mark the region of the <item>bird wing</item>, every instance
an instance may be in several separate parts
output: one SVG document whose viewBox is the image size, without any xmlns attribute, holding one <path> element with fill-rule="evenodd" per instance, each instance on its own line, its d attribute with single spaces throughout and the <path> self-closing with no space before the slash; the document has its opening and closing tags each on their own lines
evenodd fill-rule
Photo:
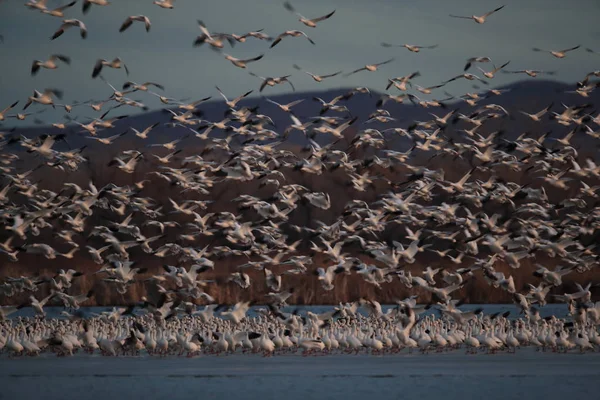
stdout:
<svg viewBox="0 0 600 400">
<path fill-rule="evenodd" d="M 262 54 L 256 57 L 244 60 L 239 60 L 244 63 L 254 62 L 252 61 L 257 61 L 263 58 L 264 54 Z"/>
<path fill-rule="evenodd" d="M 329 18 L 334 14 L 336 10 L 333 11 L 321 17 L 318 17 L 311 20 L 310 21 L 314 23 L 319 22 L 325 20 Z"/>
<path fill-rule="evenodd" d="M 119 30 L 119 32 L 122 32 L 129 28 L 133 23 L 133 19 L 132 17 L 128 17 L 122 24 Z"/>
<path fill-rule="evenodd" d="M 395 60 L 396 59 L 392 58 L 390 59 L 380 63 L 374 64 L 377 66 L 379 66 L 387 64 Z"/>
<path fill-rule="evenodd" d="M 575 50 L 581 47 L 579 46 L 581 45 L 577 45 L 577 46 L 570 48 L 559 51 L 564 53 L 566 52 Z"/>
<path fill-rule="evenodd" d="M 284 8 L 285 8 L 289 11 L 293 13 L 297 12 L 296 11 L 294 7 L 292 6 L 290 2 L 287 1 L 283 3 Z"/>
<path fill-rule="evenodd" d="M 366 67 L 361 67 L 363 68 L 360 68 L 351 72 L 351 73 L 346 74 L 346 76 L 349 76 L 355 73 L 359 72 L 363 70 L 366 70 Z"/>
<path fill-rule="evenodd" d="M 502 6 L 497 8 L 483 15 L 483 17 L 485 17 L 489 16 L 494 13 L 504 8 L 505 7 L 504 5 Z"/>
<path fill-rule="evenodd" d="M 338 75 L 343 72 L 341 71 L 336 72 L 331 74 L 326 75 L 322 75 L 322 78 L 326 78 L 333 77 Z"/>
</svg>

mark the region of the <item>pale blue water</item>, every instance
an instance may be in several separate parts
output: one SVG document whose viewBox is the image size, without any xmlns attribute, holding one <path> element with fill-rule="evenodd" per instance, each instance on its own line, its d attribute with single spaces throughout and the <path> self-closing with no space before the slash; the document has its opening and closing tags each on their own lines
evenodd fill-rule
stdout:
<svg viewBox="0 0 600 400">
<path fill-rule="evenodd" d="M 433 400 L 468 399 L 503 400 L 520 398 L 534 400 L 597 399 L 600 388 L 600 353 L 580 355 L 576 354 L 537 353 L 531 349 L 524 349 L 513 354 L 467 356 L 461 351 L 439 354 L 406 354 L 379 356 L 361 355 L 337 355 L 305 358 L 298 355 L 277 356 L 263 359 L 260 355 L 206 356 L 191 359 L 172 357 L 160 359 L 155 357 L 133 358 L 107 358 L 99 356 L 77 356 L 70 358 L 57 358 L 53 356 L 0 361 L 0 399 L 13 400 L 27 399 L 88 400 L 143 399 L 234 399 L 289 400 L 342 399 L 353 400 L 406 399 Z"/>
</svg>

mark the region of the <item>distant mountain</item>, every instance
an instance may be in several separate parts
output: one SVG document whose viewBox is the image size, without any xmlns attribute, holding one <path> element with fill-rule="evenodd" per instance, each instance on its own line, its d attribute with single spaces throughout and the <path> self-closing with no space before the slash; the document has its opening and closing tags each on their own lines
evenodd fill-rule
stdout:
<svg viewBox="0 0 600 400">
<path fill-rule="evenodd" d="M 138 139 L 131 133 L 117 139 L 114 145 L 107 146 L 85 138 L 87 133 L 67 133 L 67 142 L 72 147 L 88 146 L 83 153 L 89 160 L 81 164 L 77 171 L 61 171 L 50 167 L 36 168 L 45 160 L 37 155 L 22 155 L 14 164 L 20 169 L 35 169 L 30 178 L 40 188 L 59 192 L 67 181 L 85 187 L 92 181 L 98 188 L 110 183 L 122 186 L 148 179 L 152 181 L 138 194 L 170 213 L 169 197 L 178 200 L 211 200 L 206 212 L 238 212 L 238 203 L 232 200 L 242 195 L 252 195 L 269 202 L 275 189 L 253 180 L 249 182 L 225 181 L 216 183 L 209 195 L 183 190 L 171 181 L 149 174 L 161 169 L 155 158 L 155 152 L 165 154 L 167 149 L 147 148 L 148 144 L 165 143 L 190 131 L 182 128 L 172 129 L 159 125 L 147 140 Z M 487 121 L 480 134 L 501 129 L 507 139 L 528 131 L 535 135 L 553 129 L 552 136 L 561 136 L 572 127 L 562 127 L 546 115 L 541 123 L 533 123 L 517 111 L 537 112 L 554 102 L 553 109 L 558 112 L 564 108 L 561 104 L 600 104 L 600 96 L 595 93 L 587 99 L 563 92 L 573 89 L 568 85 L 553 82 L 532 80 L 504 87 L 505 94 L 482 100 L 474 108 L 462 101 L 447 103 L 445 109 L 416 107 L 410 104 L 387 103 L 385 107 L 398 121 L 388 124 L 363 124 L 374 110 L 382 93 L 360 94 L 352 97 L 346 104 L 354 116 L 360 117 L 352 130 L 395 126 L 408 127 L 419 121 L 431 120 L 431 113 L 440 116 L 454 109 L 468 115 L 480 107 L 493 103 L 505 108 L 511 117 Z M 364 164 L 356 166 L 357 172 L 383 177 L 362 193 L 353 189 L 351 180 L 343 169 L 330 166 L 319 175 L 304 173 L 292 165 L 278 168 L 287 184 L 300 184 L 315 192 L 331 193 L 331 208 L 327 210 L 316 209 L 302 200 L 281 229 L 292 240 L 305 239 L 297 254 L 314 256 L 308 246 L 312 234 L 298 232 L 292 225 L 317 229 L 319 223 L 333 224 L 350 200 L 364 201 L 371 204 L 390 189 L 390 184 L 402 185 L 412 173 L 404 166 L 380 167 L 371 163 L 370 149 L 352 155 Z M 307 275 L 295 279 L 296 304 L 316 303 L 321 304 L 364 298 L 377 298 L 386 303 L 415 294 L 398 285 L 389 285 L 379 289 L 354 275 L 340 278 L 333 291 L 323 292 L 318 281 Z M 103 246 L 101 238 L 82 236 L 77 239 L 81 249 L 72 261 L 85 274 L 76 281 L 71 293 L 84 293 L 93 288 L 95 292 L 94 304 L 130 304 L 157 289 L 145 285 L 142 279 L 132 285 L 125 298 L 105 284 L 98 282 L 93 274 L 99 268 L 83 250 L 85 245 Z M 4 262 L 0 277 L 27 274 L 49 275 L 66 266 L 63 259 L 39 261 L 34 254 L 20 254 L 18 263 Z M 458 159 L 451 154 L 433 158 L 428 152 L 418 151 L 409 163 L 426 163 L 429 169 L 442 169 L 446 180 L 456 181 L 472 168 L 470 158 Z M 318 96 L 327 101 L 349 90 L 298 93 L 271 97 L 275 101 L 285 104 L 300 98 L 306 99 L 296 107 L 295 111 L 302 121 L 318 114 L 321 106 L 311 98 Z M 205 290 L 220 303 L 233 303 L 242 299 L 263 299 L 266 289 L 265 285 L 253 285 L 247 290 L 241 291 L 233 285 L 214 285 Z M 511 295 L 503 291 L 490 291 L 485 279 L 471 279 L 458 296 L 472 302 L 511 302 Z M 99 133 L 102 138 L 135 128 L 142 129 L 157 122 L 164 123 L 170 121 L 170 113 L 162 111 L 154 111 L 120 120 L 115 128 Z M 124 150 L 134 148 L 146 153 L 133 174 L 127 174 L 108 164 L 109 160 Z M 249 99 L 240 106 L 259 106 L 258 112 L 272 117 L 279 133 L 290 124 L 290 116 L 262 99 Z M 507 168 L 498 168 L 494 171 L 498 179 L 535 187 L 540 186 L 539 174 L 528 170 L 512 171 Z M 250 260 L 245 256 L 215 258 L 216 269 L 206 273 L 206 279 L 224 279 L 241 264 Z M 132 250 L 132 258 L 149 270 L 142 278 L 146 279 L 161 270 L 161 264 L 176 262 L 175 258 L 165 260 L 153 257 L 137 248 Z M 500 263 L 498 269 L 514 277 L 516 287 L 521 287 L 531 279 L 534 262 L 527 260 L 518 271 Z M 203 118 L 212 121 L 221 121 L 227 108 L 223 102 L 213 101 L 202 104 Z M 175 158 L 173 166 L 182 166 L 181 157 L 202 152 L 203 141 L 190 138 L 177 147 L 183 151 Z M 120 222 L 122 217 L 106 209 L 98 209 L 86 221 L 87 229 L 109 221 Z M 586 141 L 587 135 L 579 134 L 571 140 L 581 156 L 597 156 L 595 150 L 597 139 Z M 404 226 L 389 223 L 385 230 L 376 234 L 379 241 L 390 243 L 405 235 Z M 486 200 L 485 205 L 477 208 L 489 215 L 507 215 L 514 211 L 507 203 Z M 552 289 L 569 291 L 575 282 L 598 281 L 598 269 L 569 277 L 565 287 Z M 553 204 L 572 197 L 580 189 L 575 184 L 567 191 L 548 187 L 548 195 Z M 31 137 L 45 133 L 55 134 L 62 131 L 55 128 L 36 127 L 16 130 L 15 134 Z M 406 267 L 408 271 L 418 272 L 434 260 L 425 252 L 416 263 Z M 442 133 L 448 138 L 465 141 L 465 135 L 459 136 L 457 130 L 465 127 L 460 122 L 452 125 Z M 194 242 L 196 246 L 230 244 L 218 235 Z M 34 241 L 45 243 L 52 241 L 56 231 L 47 228 Z M 290 135 L 290 144 L 298 150 L 307 140 L 300 134 Z M 396 135 L 398 139 L 389 144 L 399 148 L 411 146 L 412 140 Z M 163 241 L 170 243 L 187 241 L 178 237 L 179 230 L 173 229 Z M 367 258 L 356 245 L 348 248 L 351 254 L 371 263 L 373 258 Z M 8 299 L 0 296 L 0 303 L 22 304 L 27 298 L 23 296 Z M 551 268 L 560 260 L 541 257 L 535 260 Z M 600 232 L 581 239 L 588 245 L 598 243 Z M 24 194 L 12 192 L 11 203 L 18 204 L 25 200 Z M 221 162 L 223 154 L 203 155 L 204 160 Z M 248 269 L 251 280 L 263 279 L 263 272 Z M 138 213 L 132 222 L 142 227 L 147 217 Z M 476 171 L 472 179 L 487 179 L 489 172 Z M 183 225 L 190 220 L 182 215 L 173 215 L 173 219 Z M 327 261 L 317 254 L 314 267 L 321 266 Z M 66 243 L 57 243 L 58 251 L 69 251 Z M 434 199 L 439 202 L 451 199 L 442 193 Z M 0 241 L 7 240 L 9 232 L 5 230 L 0 236 Z M 348 153 L 347 144 L 342 141 L 337 146 Z M 421 300 L 430 301 L 430 295 L 421 292 Z M 16 151 L 23 148 L 15 142 L 10 148 Z M 45 286 L 37 296 L 44 296 L 48 290 Z M 322 141 L 331 141 L 330 137 L 321 135 Z M 151 227 L 144 227 L 144 232 L 154 232 Z M 448 269 L 455 266 L 440 264 Z M 589 180 L 591 187 L 597 183 Z M 217 131 L 213 135 L 224 135 Z"/>
<path fill-rule="evenodd" d="M 534 113 L 553 103 L 552 111 L 561 112 L 564 108 L 562 104 L 573 105 L 591 104 L 590 113 L 597 112 L 600 108 L 600 91 L 592 92 L 587 99 L 575 93 L 566 93 L 574 90 L 576 86 L 557 82 L 532 78 L 499 88 L 503 93 L 499 96 L 493 96 L 479 100 L 475 107 L 471 107 L 463 99 L 453 100 L 445 104 L 445 108 L 426 108 L 414 105 L 407 99 L 401 104 L 390 101 L 379 107 L 389 111 L 396 121 L 385 124 L 377 123 L 362 125 L 377 108 L 377 102 L 382 98 L 382 93 L 356 94 L 348 100 L 339 103 L 347 106 L 352 115 L 359 118 L 356 127 L 380 129 L 394 127 L 409 127 L 416 121 L 426 121 L 432 118 L 431 114 L 441 116 L 452 109 L 467 115 L 481 107 L 492 103 L 502 106 L 510 113 L 510 117 L 487 123 L 478 133 L 484 134 L 496 130 L 503 130 L 508 138 L 513 138 L 524 132 L 534 134 L 551 131 L 551 136 L 560 136 L 573 128 L 563 127 L 549 120 L 549 114 L 545 116 L 542 123 L 536 123 L 520 113 L 519 110 Z M 281 104 L 286 104 L 299 99 L 305 99 L 303 102 L 293 107 L 294 113 L 303 121 L 318 115 L 321 107 L 315 96 L 327 101 L 347 93 L 352 89 L 345 89 L 292 93 L 265 97 Z M 162 109 L 132 116 L 116 122 L 114 128 L 103 131 L 98 135 L 103 137 L 126 131 L 131 127 L 141 130 L 148 126 L 157 122 L 162 124 L 170 122 L 171 114 Z M 258 107 L 258 113 L 270 116 L 275 124 L 274 130 L 280 133 L 292 122 L 289 115 L 263 98 L 250 98 L 240 102 L 238 107 Z M 184 128 L 159 125 L 145 141 L 139 140 L 131 133 L 128 138 L 141 146 L 168 141 L 178 135 L 183 135 L 191 132 Z M 223 101 L 212 100 L 201 104 L 202 118 L 211 121 L 219 121 L 223 119 L 228 108 Z M 68 125 L 68 142 L 71 147 L 92 146 L 96 143 L 84 137 L 88 134 L 77 125 Z M 14 133 L 28 137 L 32 137 L 42 134 L 54 134 L 65 132 L 53 127 L 38 126 L 16 129 Z M 294 132 L 288 139 L 289 143 L 303 145 L 306 141 L 301 133 Z M 391 144 L 401 150 L 411 146 L 411 141 L 405 138 L 400 138 Z M 124 107 L 112 111 L 107 118 L 122 115 Z M 325 115 L 347 116 L 347 114 L 328 111 Z M 215 130 L 210 134 L 214 137 L 224 136 L 222 132 Z M 468 126 L 458 123 L 454 128 L 461 129 Z M 394 89 L 387 92 L 395 95 L 402 93 Z M 580 141 L 585 139 L 586 135 L 578 135 Z M 485 91 L 481 89 L 473 93 Z M 176 107 L 169 108 L 176 111 Z"/>
</svg>

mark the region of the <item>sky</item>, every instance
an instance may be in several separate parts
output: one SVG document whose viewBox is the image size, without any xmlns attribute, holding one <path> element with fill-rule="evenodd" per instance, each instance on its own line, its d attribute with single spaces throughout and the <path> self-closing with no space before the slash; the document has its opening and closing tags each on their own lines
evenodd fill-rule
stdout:
<svg viewBox="0 0 600 400">
<path fill-rule="evenodd" d="M 83 40 L 74 28 L 52 42 L 49 38 L 60 25 L 61 19 L 28 9 L 23 0 L 0 0 L 0 33 L 5 39 L 0 46 L 0 110 L 19 99 L 19 110 L 35 89 L 60 88 L 65 94 L 62 103 L 107 98 L 112 92 L 104 82 L 90 77 L 97 58 L 112 59 L 119 56 L 129 67 L 130 77 L 122 70 L 105 69 L 103 76 L 118 88 L 128 79 L 136 82 L 155 81 L 165 86 L 165 95 L 177 99 L 198 99 L 208 96 L 218 97 L 215 84 L 232 97 L 252 89 L 258 94 L 260 79 L 248 75 L 249 70 L 261 76 L 290 75 L 297 92 L 364 86 L 383 92 L 388 79 L 418 71 L 423 75 L 413 82 L 422 86 L 431 86 L 462 73 L 467 57 L 488 56 L 498 65 L 510 60 L 509 69 L 539 69 L 557 72 L 551 79 L 574 83 L 591 71 L 600 69 L 600 55 L 586 52 L 586 46 L 600 52 L 600 0 L 296 0 L 292 2 L 298 12 L 309 18 L 323 15 L 335 9 L 335 15 L 314 28 L 304 26 L 295 15 L 285 9 L 281 0 L 223 1 L 177 0 L 173 10 L 161 9 L 149 0 L 115 0 L 107 7 L 93 6 L 88 14 L 82 15 L 81 2 L 65 11 L 67 18 L 81 19 L 89 29 L 88 38 Z M 317 44 L 313 46 L 303 38 L 286 38 L 271 50 L 268 42 L 251 39 L 232 48 L 227 45 L 223 51 L 241 59 L 265 53 L 264 59 L 249 65 L 247 70 L 237 68 L 207 46 L 193 48 L 193 40 L 200 34 L 197 19 L 203 20 L 211 32 L 241 33 L 261 29 L 272 37 L 290 28 L 305 31 Z M 364 71 L 348 77 L 338 76 L 318 83 L 292 67 L 294 63 L 313 73 L 326 74 L 340 70 L 348 72 L 369 64 L 383 61 L 393 57 L 395 61 L 372 73 Z M 55 53 L 67 55 L 72 61 L 70 66 L 62 65 L 56 70 L 41 70 L 35 77 L 29 76 L 33 59 L 43 60 Z M 118 32 L 120 25 L 129 15 L 141 15 L 150 17 L 153 26 L 148 34 L 138 22 L 122 34 Z M 506 8 L 491 16 L 482 26 L 471 20 L 451 18 L 448 14 L 481 15 L 504 4 Z M 449 84 L 432 97 L 444 98 L 443 90 L 458 96 L 470 90 L 471 83 L 458 81 Z M 403 48 L 382 48 L 380 42 L 399 44 L 438 45 L 435 49 L 412 53 Z M 534 52 L 531 48 L 562 49 L 578 45 L 582 47 L 561 60 L 547 53 Z M 489 85 L 495 87 L 528 77 L 523 75 L 498 74 Z M 153 96 L 143 93 L 130 95 L 153 109 L 163 106 Z M 58 122 L 65 111 L 49 111 L 37 117 L 46 122 Z M 72 112 L 82 118 L 99 116 L 90 107 L 79 107 Z M 265 89 L 263 96 L 292 91 L 288 84 Z M 1 128 L 31 124 L 31 120 L 21 121 L 10 119 Z M 66 3 L 70 0 L 48 0 L 49 9 Z M 43 110 L 45 106 L 33 105 L 29 111 Z"/>
</svg>

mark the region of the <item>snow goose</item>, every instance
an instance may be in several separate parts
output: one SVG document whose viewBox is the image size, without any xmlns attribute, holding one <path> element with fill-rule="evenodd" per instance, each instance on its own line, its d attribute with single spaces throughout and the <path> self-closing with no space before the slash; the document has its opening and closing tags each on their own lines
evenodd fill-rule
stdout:
<svg viewBox="0 0 600 400">
<path fill-rule="evenodd" d="M 480 346 L 480 341 L 474 336 L 473 335 L 473 327 L 469 325 L 468 331 L 467 329 L 466 337 L 464 342 L 467 347 L 467 354 L 472 354 L 477 353 L 477 350 Z"/>
<path fill-rule="evenodd" d="M 278 84 L 282 84 L 287 82 L 292 88 L 293 91 L 295 91 L 295 88 L 291 81 L 288 78 L 292 75 L 287 75 L 279 77 L 264 77 L 257 75 L 252 72 L 249 72 L 250 75 L 260 78 L 262 81 L 258 91 L 262 92 L 266 86 L 273 87 Z"/>
<path fill-rule="evenodd" d="M 111 61 L 103 59 L 98 59 L 95 64 L 92 73 L 92 78 L 95 78 L 99 76 L 104 66 L 115 69 L 119 69 L 122 67 L 125 69 L 126 75 L 129 75 L 129 71 L 126 65 L 122 61 L 118 56 Z"/>
<path fill-rule="evenodd" d="M 26 1 L 25 6 L 33 10 L 35 10 L 42 11 L 47 9 L 47 0 L 31 0 L 27 2 Z"/>
<path fill-rule="evenodd" d="M 157 353 L 161 356 L 165 356 L 165 358 L 168 353 L 169 349 L 169 339 L 166 333 L 164 328 L 160 330 L 160 334 L 156 339 L 156 349 Z"/>
<path fill-rule="evenodd" d="M 366 65 L 363 67 L 355 70 L 349 73 L 344 75 L 346 77 L 354 74 L 364 70 L 372 72 L 377 71 L 380 66 L 393 62 L 396 59 L 392 58 L 385 61 L 379 63 Z"/>
<path fill-rule="evenodd" d="M 384 349 L 384 342 L 375 336 L 375 333 L 373 333 L 370 338 L 369 337 L 367 341 L 367 345 L 371 350 L 371 354 L 377 354 L 381 353 Z"/>
<path fill-rule="evenodd" d="M 511 328 L 506 339 L 506 345 L 509 351 L 512 349 L 512 353 L 516 352 L 516 350 L 520 345 L 520 344 L 519 340 L 515 337 L 513 328 L 512 330 Z"/>
<path fill-rule="evenodd" d="M 187 353 L 186 357 L 191 357 L 200 353 L 201 349 L 201 344 L 203 339 L 201 337 L 198 333 L 193 334 L 195 335 L 189 336 L 189 340 L 186 339 L 183 344 L 183 348 Z"/>
<path fill-rule="evenodd" d="M 421 51 L 421 49 L 434 49 L 438 47 L 438 45 L 423 46 L 407 44 L 397 45 L 390 44 L 390 43 L 383 42 L 382 41 L 381 46 L 386 48 L 395 47 L 403 47 L 410 51 L 411 52 L 417 53 Z"/>
<path fill-rule="evenodd" d="M 235 40 L 229 35 L 221 34 L 211 34 L 206 27 L 203 21 L 199 20 L 197 22 L 201 30 L 202 34 L 195 39 L 194 43 L 194 47 L 202 46 L 205 42 L 210 45 L 212 49 L 214 49 L 218 51 L 224 47 L 224 39 L 228 40 L 232 46 L 235 44 Z"/>
<path fill-rule="evenodd" d="M 439 352 L 443 351 L 443 350 L 449 343 L 448 341 L 440 331 L 441 330 L 437 329 L 436 332 L 433 337 L 433 343 L 436 348 L 436 351 Z"/>
<path fill-rule="evenodd" d="M 42 350 L 38 345 L 34 336 L 34 332 L 27 333 L 23 332 L 21 339 L 21 343 L 24 348 L 24 350 L 28 355 L 33 356 L 37 356 Z"/>
<path fill-rule="evenodd" d="M 343 71 L 338 71 L 334 73 L 330 74 L 322 75 L 317 75 L 307 71 L 302 70 L 302 68 L 295 64 L 293 66 L 294 68 L 303 72 L 309 75 L 317 82 L 322 82 L 324 79 L 332 77 L 339 75 Z"/>
<path fill-rule="evenodd" d="M 6 113 L 15 107 L 19 102 L 20 101 L 17 101 L 11 104 L 11 105 L 0 111 L 0 121 L 4 121 L 6 117 Z"/>
<path fill-rule="evenodd" d="M 453 81 L 464 78 L 471 81 L 476 80 L 486 85 L 489 83 L 476 75 L 468 73 L 464 73 L 456 76 L 442 83 L 446 84 Z"/>
<path fill-rule="evenodd" d="M 275 46 L 279 43 L 280 43 L 283 38 L 288 37 L 297 37 L 304 36 L 311 44 L 315 45 L 315 43 L 305 32 L 297 30 L 287 30 L 276 37 L 270 46 L 270 48 L 276 47 Z"/>
<path fill-rule="evenodd" d="M 305 100 L 303 99 L 296 100 L 286 104 L 280 104 L 270 99 L 266 98 L 265 99 L 266 101 L 277 106 L 280 109 L 285 112 L 290 113 L 292 112 L 291 108 L 298 104 L 299 104 Z"/>
<path fill-rule="evenodd" d="M 239 302 L 241 303 L 236 303 L 232 310 L 221 313 L 221 317 L 225 319 L 233 322 L 234 324 L 239 325 L 242 319 L 244 319 L 249 308 L 250 302 Z"/>
<path fill-rule="evenodd" d="M 476 23 L 481 24 L 485 23 L 486 19 L 490 16 L 498 11 L 499 11 L 505 7 L 505 5 L 499 7 L 484 14 L 480 16 L 474 16 L 476 15 L 468 16 L 464 16 L 452 15 L 451 13 L 450 17 L 456 18 L 467 19 L 471 19 L 475 21 Z"/>
<path fill-rule="evenodd" d="M 226 59 L 231 62 L 234 66 L 241 68 L 247 68 L 247 64 L 253 62 L 257 61 L 263 58 L 264 54 L 251 58 L 247 59 L 239 59 L 227 54 L 224 54 L 225 59 Z"/>
<path fill-rule="evenodd" d="M 148 92 L 150 86 L 153 86 L 159 89 L 164 91 L 165 87 L 162 85 L 158 83 L 152 82 L 147 82 L 140 84 L 130 81 L 128 81 L 123 84 L 122 90 L 126 90 L 131 89 L 130 93 L 137 91 L 144 91 Z"/>
<path fill-rule="evenodd" d="M 493 354 L 503 346 L 503 342 L 501 340 L 494 336 L 490 329 L 484 329 L 483 336 L 478 338 L 483 345 L 487 347 L 488 353 Z"/>
<path fill-rule="evenodd" d="M 118 352 L 121 348 L 121 344 L 119 341 L 110 339 L 105 336 L 98 340 L 98 345 L 103 355 L 117 356 Z M 62 343 L 64 344 L 65 342 L 63 339 Z M 69 347 L 69 345 L 66 346 Z"/>
<path fill-rule="evenodd" d="M 426 329 L 419 332 L 421 333 L 418 336 L 417 344 L 420 350 L 423 354 L 427 354 L 428 351 L 432 343 L 432 339 L 429 334 L 430 334 L 430 330 Z"/>
<path fill-rule="evenodd" d="M 388 85 L 386 86 L 386 90 L 388 90 L 392 85 L 398 89 L 398 90 L 405 91 L 407 90 L 407 85 L 411 85 L 410 80 L 416 77 L 420 77 L 420 72 L 416 71 L 409 75 L 398 77 L 392 79 L 388 79 Z"/>
<path fill-rule="evenodd" d="M 588 349 L 593 350 L 593 345 L 590 341 L 587 335 L 584 331 L 580 330 L 576 330 L 574 334 L 574 337 L 572 341 L 575 345 L 575 346 L 579 348 L 581 353 Z"/>
<path fill-rule="evenodd" d="M 225 102 L 226 105 L 230 108 L 235 109 L 238 103 L 253 92 L 253 90 L 248 91 L 232 100 L 229 100 L 221 90 L 218 86 L 215 86 L 220 95 L 224 98 Z"/>
<path fill-rule="evenodd" d="M 556 336 L 556 343 L 557 351 L 560 351 L 562 349 L 563 352 L 567 352 L 567 350 L 573 348 L 574 344 L 569 341 L 568 336 L 562 329 L 560 330 L 555 332 Z"/>
<path fill-rule="evenodd" d="M 269 337 L 266 333 L 263 333 L 260 338 L 259 346 L 263 353 L 264 358 L 265 357 L 272 356 L 274 351 L 275 351 L 275 345 L 274 343 Z"/>
<path fill-rule="evenodd" d="M 229 347 L 229 343 L 225 338 L 225 334 L 220 332 L 214 332 L 212 335 L 215 342 L 213 342 L 213 346 L 217 354 L 224 353 L 228 351 Z"/>
<path fill-rule="evenodd" d="M 167 9 L 173 9 L 175 0 L 156 0 L 152 3 L 162 8 Z"/>
<path fill-rule="evenodd" d="M 93 289 L 84 294 L 73 296 L 69 295 L 60 292 L 55 294 L 55 297 L 62 301 L 65 306 L 74 310 L 79 310 L 80 304 L 86 301 L 91 298 L 95 294 Z"/>
<path fill-rule="evenodd" d="M 485 77 L 489 79 L 493 79 L 496 73 L 502 70 L 511 62 L 509 61 L 499 66 L 501 67 L 495 67 L 497 66 L 493 65 L 494 69 L 490 71 L 486 71 L 481 68 L 479 66 L 475 67 L 480 70 Z"/>
<path fill-rule="evenodd" d="M 315 353 L 317 351 L 323 351 L 325 345 L 321 339 L 300 338 L 298 344 L 299 348 L 303 349 L 302 355 L 305 356 Z"/>
<path fill-rule="evenodd" d="M 553 75 L 557 72 L 553 71 L 548 71 L 529 69 L 525 69 L 521 70 L 517 70 L 513 71 L 503 70 L 504 73 L 510 73 L 515 74 L 524 73 L 533 78 L 537 77 L 539 75 L 544 74 L 549 75 Z"/>
<path fill-rule="evenodd" d="M 491 58 L 487 57 L 472 57 L 467 60 L 467 62 L 463 70 L 466 72 L 469 68 L 470 69 L 473 64 L 478 63 L 488 63 L 492 61 Z"/>
<path fill-rule="evenodd" d="M 5 346 L 6 349 L 11 352 L 11 357 L 13 357 L 17 355 L 21 355 L 24 350 L 24 347 L 20 342 L 15 336 L 17 334 L 13 333 L 9 335 L 7 340 Z"/>
<path fill-rule="evenodd" d="M 316 27 L 317 23 L 321 21 L 325 20 L 329 18 L 334 14 L 336 10 L 334 10 L 331 12 L 323 16 L 311 19 L 309 19 L 296 12 L 295 8 L 292 6 L 290 2 L 286 1 L 285 3 L 284 1 L 284 7 L 289 11 L 296 14 L 299 18 L 299 21 L 303 23 L 305 25 L 309 27 Z"/>
<path fill-rule="evenodd" d="M 38 301 L 33 295 L 29 297 L 29 298 L 31 302 L 31 306 L 38 315 L 40 315 L 45 316 L 46 314 L 43 308 L 52 297 L 54 297 L 53 293 L 43 299 Z"/>
<path fill-rule="evenodd" d="M 545 267 L 540 264 L 536 264 L 537 270 L 532 274 L 535 276 L 544 279 L 542 280 L 551 286 L 558 286 L 562 285 L 562 277 L 569 273 L 573 271 L 573 268 L 564 268 L 560 266 L 556 267 L 554 271 L 551 271 Z"/>
<path fill-rule="evenodd" d="M 73 1 L 69 3 L 55 8 L 50 10 L 46 9 L 41 9 L 41 13 L 56 17 L 63 18 L 64 16 L 64 12 L 66 9 L 71 7 L 76 4 L 76 1 Z M 41 3 L 39 0 L 37 3 Z"/>
<path fill-rule="evenodd" d="M 144 23 L 146 32 L 149 32 L 151 25 L 150 19 L 146 16 L 142 15 L 137 15 L 135 16 L 129 16 L 122 24 L 119 30 L 119 32 L 123 32 L 129 28 L 133 23 L 135 21 L 142 22 Z"/>
<path fill-rule="evenodd" d="M 52 35 L 51 40 L 54 40 L 62 35 L 67 30 L 70 28 L 75 27 L 79 28 L 81 38 L 85 39 L 87 36 L 87 29 L 85 25 L 82 21 L 75 19 L 65 19 L 62 23 L 58 30 Z"/>
<path fill-rule="evenodd" d="M 43 105 L 50 105 L 55 106 L 53 96 L 59 99 L 62 98 L 63 92 L 57 89 L 47 88 L 42 92 L 34 91 L 33 96 L 29 96 L 27 101 L 23 108 L 23 110 L 27 109 L 31 104 L 36 103 Z"/>
<path fill-rule="evenodd" d="M 92 5 L 103 6 L 107 6 L 111 4 L 112 3 L 107 0 L 84 0 L 82 4 L 82 10 L 83 14 L 87 14 L 89 11 Z"/>
<path fill-rule="evenodd" d="M 566 57 L 566 53 L 577 49 L 581 47 L 582 46 L 578 45 L 573 47 L 562 50 L 545 50 L 538 48 L 533 48 L 532 50 L 536 52 L 547 52 L 551 54 L 555 57 L 561 59 L 559 58 L 564 58 Z"/>
</svg>

